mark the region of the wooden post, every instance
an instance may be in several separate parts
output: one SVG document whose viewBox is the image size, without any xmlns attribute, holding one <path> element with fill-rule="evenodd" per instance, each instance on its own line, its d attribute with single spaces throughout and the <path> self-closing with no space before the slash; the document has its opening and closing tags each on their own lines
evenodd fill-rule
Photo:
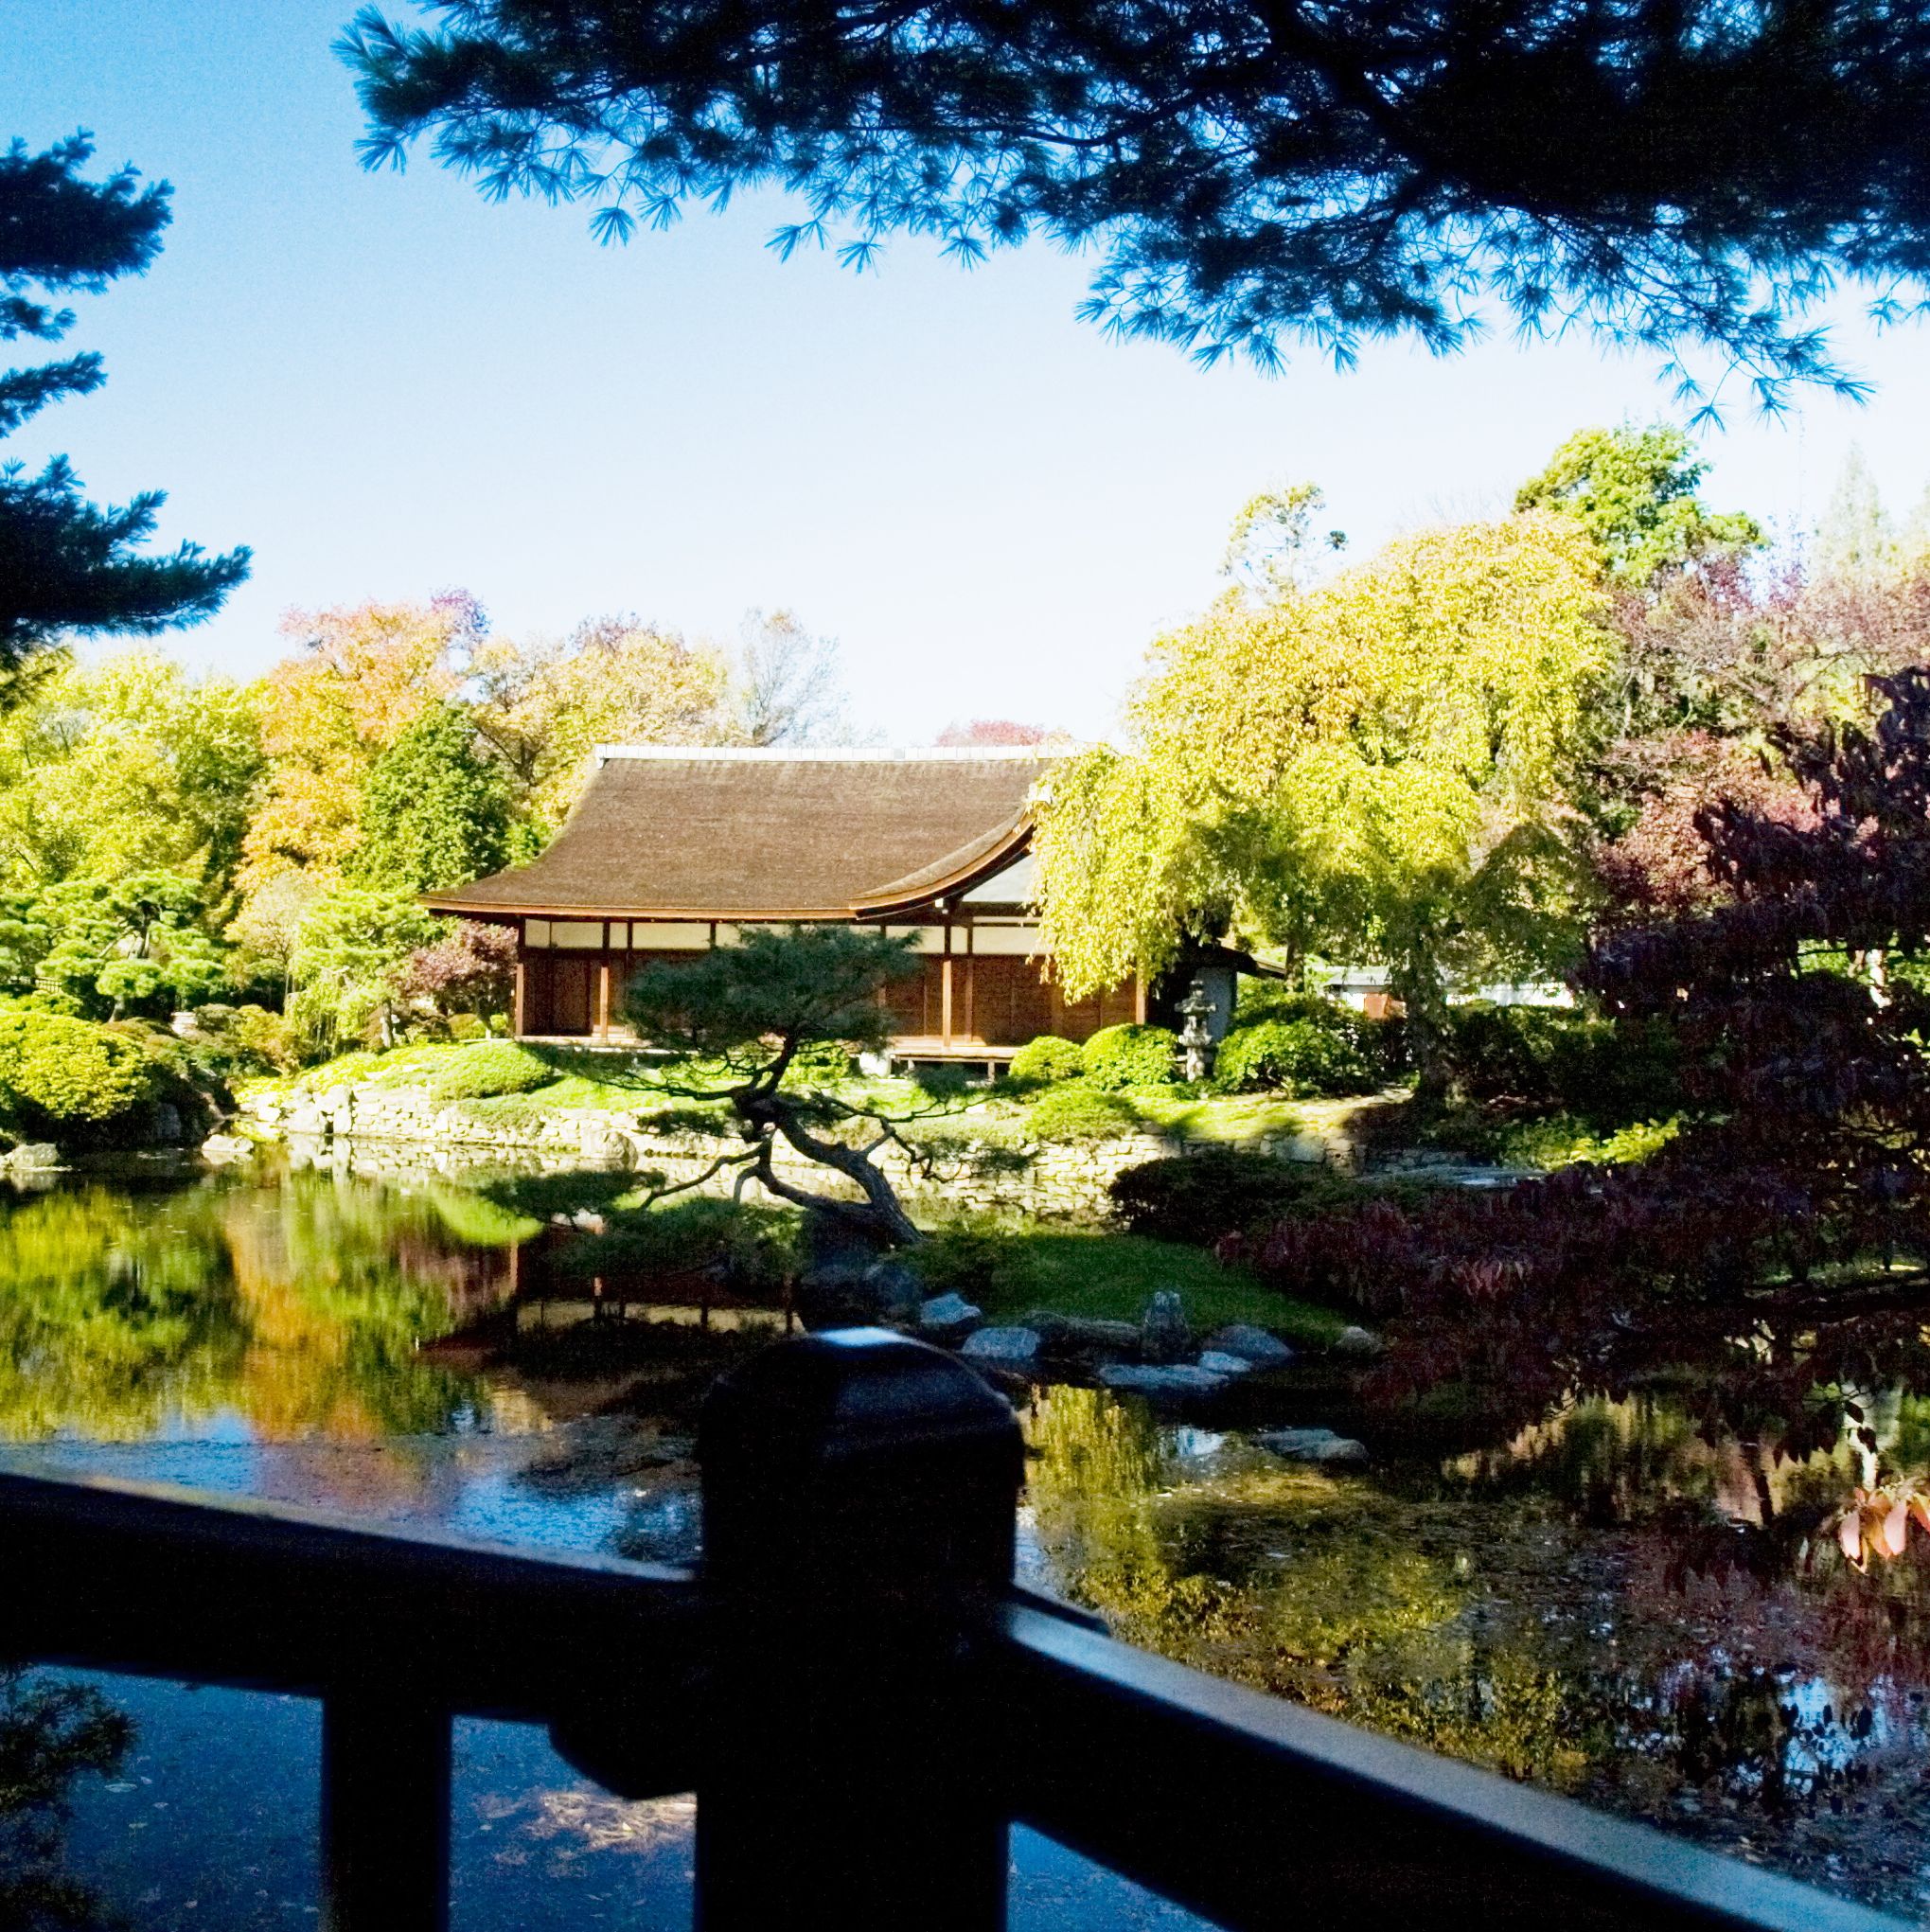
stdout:
<svg viewBox="0 0 1930 1932">
<path fill-rule="evenodd" d="M 611 984 L 610 955 L 606 952 L 599 956 L 597 967 L 597 986 L 595 1034 L 599 1039 L 607 1037 L 609 1029 Z"/>
<path fill-rule="evenodd" d="M 522 1038 L 527 1030 L 527 965 L 519 940 L 519 950 L 514 971 L 514 984 L 512 1025 L 515 1037 Z"/>
<path fill-rule="evenodd" d="M 1135 1023 L 1145 1024 L 1147 1018 L 1147 988 L 1142 977 L 1135 972 L 1132 981 Z"/>
<path fill-rule="evenodd" d="M 953 969 L 951 957 L 947 951 L 942 962 L 941 978 L 941 1035 L 945 1044 L 949 1045 L 953 1030 Z"/>
<path fill-rule="evenodd" d="M 330 1692 L 324 1697 L 322 1797 L 325 1885 L 329 1932 L 439 1932 L 447 1925 L 451 1756 L 450 1713 L 413 1698 L 406 1685 L 372 1675 L 369 1682 Z"/>
<path fill-rule="evenodd" d="M 865 1932 L 1003 1932 L 1007 1858 L 1004 1790 L 1012 1737 L 971 1692 L 972 1653 L 957 1640 L 962 1618 L 997 1600 L 1010 1585 L 1023 1445 L 1009 1404 L 962 1364 L 928 1346 L 874 1328 L 813 1335 L 762 1350 L 716 1386 L 699 1421 L 705 1582 L 717 1648 L 697 1788 L 698 1923 L 702 1932 L 788 1932 L 830 1922 Z"/>
</svg>

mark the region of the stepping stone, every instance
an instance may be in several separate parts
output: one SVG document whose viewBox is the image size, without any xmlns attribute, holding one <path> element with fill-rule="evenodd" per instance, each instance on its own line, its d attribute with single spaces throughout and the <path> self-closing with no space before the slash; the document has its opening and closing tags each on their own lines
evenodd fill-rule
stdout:
<svg viewBox="0 0 1930 1932">
<path fill-rule="evenodd" d="M 1284 1366 L 1295 1360 L 1296 1351 L 1264 1329 L 1251 1324 L 1232 1324 L 1219 1330 L 1206 1343 L 1207 1348 L 1219 1354 L 1239 1357 L 1254 1368 L 1271 1368 Z"/>
<path fill-rule="evenodd" d="M 1219 1393 L 1229 1386 L 1230 1377 L 1192 1364 L 1152 1365 L 1109 1364 L 1098 1371 L 1098 1380 L 1106 1387 L 1116 1391 L 1142 1393 L 1151 1396 L 1200 1396 Z"/>
<path fill-rule="evenodd" d="M 1033 1329 L 1014 1327 L 980 1329 L 965 1341 L 959 1352 L 965 1359 L 1004 1366 L 1030 1366 L 1037 1356 L 1040 1337 Z"/>
<path fill-rule="evenodd" d="M 1331 1429 L 1314 1427 L 1284 1429 L 1261 1433 L 1254 1438 L 1260 1446 L 1286 1460 L 1307 1462 L 1322 1467 L 1361 1469 L 1368 1467 L 1371 1460 L 1365 1445 L 1356 1440 L 1342 1437 Z"/>
</svg>

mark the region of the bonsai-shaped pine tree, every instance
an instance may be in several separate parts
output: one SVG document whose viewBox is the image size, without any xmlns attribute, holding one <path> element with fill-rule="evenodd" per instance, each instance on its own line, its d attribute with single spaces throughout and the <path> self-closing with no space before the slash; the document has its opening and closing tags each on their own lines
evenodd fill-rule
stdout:
<svg viewBox="0 0 1930 1932">
<path fill-rule="evenodd" d="M 141 492 L 124 505 L 103 508 L 86 501 L 65 457 L 55 457 L 35 476 L 16 463 L 0 464 L 0 676 L 10 676 L 41 647 L 68 635 L 112 632 L 153 633 L 208 617 L 249 572 L 246 548 L 209 558 L 191 542 L 165 555 L 139 555 L 165 499 L 159 491 Z M 0 340 L 59 341 L 76 318 L 39 297 L 100 292 L 120 275 L 143 273 L 160 248 L 159 233 L 170 220 L 166 184 L 142 185 L 130 168 L 94 183 L 80 175 L 94 150 L 84 133 L 36 154 L 17 140 L 0 153 Z M 98 354 L 86 353 L 31 367 L 0 371 L 0 438 L 9 434 L 53 400 L 90 393 L 105 380 Z"/>
<path fill-rule="evenodd" d="M 678 1058 L 650 1087 L 683 1099 L 729 1102 L 744 1148 L 720 1157 L 700 1174 L 657 1196 L 685 1191 L 735 1166 L 740 1190 L 752 1178 L 780 1199 L 823 1214 L 882 1248 L 914 1245 L 923 1239 L 874 1157 L 893 1143 L 920 1159 L 897 1130 L 916 1114 L 895 1114 L 828 1092 L 806 1077 L 814 1047 L 880 1048 L 890 1033 L 883 994 L 890 984 L 918 969 L 908 940 L 847 927 L 794 926 L 746 930 L 740 944 L 717 948 L 686 964 L 650 966 L 631 984 L 626 1009 L 642 1037 Z M 778 1143 L 854 1182 L 862 1197 L 857 1201 L 809 1192 L 774 1172 Z"/>
</svg>

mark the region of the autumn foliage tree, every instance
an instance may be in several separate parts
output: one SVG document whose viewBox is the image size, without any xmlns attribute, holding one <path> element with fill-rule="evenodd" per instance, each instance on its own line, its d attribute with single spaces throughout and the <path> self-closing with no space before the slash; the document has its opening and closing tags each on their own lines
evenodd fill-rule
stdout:
<svg viewBox="0 0 1930 1932">
<path fill-rule="evenodd" d="M 1598 934 L 1580 978 L 1608 1014 L 1672 1032 L 1691 1108 L 1680 1133 L 1646 1163 L 1614 1170 L 1577 1167 L 1483 1199 L 1452 1192 L 1416 1212 L 1389 1204 L 1266 1229 L 1233 1247 L 1284 1283 L 1354 1298 L 1393 1321 L 1390 1387 L 1465 1376 L 1532 1406 L 1578 1386 L 1623 1388 L 1632 1374 L 1704 1344 L 1735 1368 L 1733 1337 L 1757 1336 L 1768 1372 L 1806 1428 L 1804 1401 L 1839 1382 L 1866 1386 L 1919 1335 L 1930 1287 L 1930 670 L 1915 668 L 1881 682 L 1876 722 L 1779 734 L 1779 749 L 1807 803 L 1799 818 L 1741 798 L 1713 803 L 1696 820 L 1715 892 L 1666 917 Z"/>
<path fill-rule="evenodd" d="M 469 599 L 453 597 L 429 602 L 345 606 L 315 612 L 291 612 L 280 628 L 297 647 L 269 674 L 263 715 L 263 747 L 271 765 L 266 789 L 243 842 L 242 885 L 251 897 L 281 872 L 301 868 L 337 877 L 355 845 L 363 790 L 377 762 L 429 705 L 453 696 L 461 680 L 458 654 L 474 640 L 479 615 Z"/>
</svg>

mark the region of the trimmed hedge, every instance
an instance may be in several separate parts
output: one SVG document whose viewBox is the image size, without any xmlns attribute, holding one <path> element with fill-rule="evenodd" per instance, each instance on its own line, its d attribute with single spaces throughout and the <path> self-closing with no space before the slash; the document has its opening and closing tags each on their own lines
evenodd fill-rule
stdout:
<svg viewBox="0 0 1930 1932">
<path fill-rule="evenodd" d="M 1131 1232 L 1160 1239 L 1204 1245 L 1313 1204 L 1327 1205 L 1355 1191 L 1355 1184 L 1335 1178 L 1326 1168 L 1291 1162 L 1234 1148 L 1215 1148 L 1195 1155 L 1160 1158 L 1133 1167 L 1116 1177 L 1109 1190 L 1116 1215 Z"/>
<path fill-rule="evenodd" d="M 510 1041 L 487 1040 L 452 1048 L 429 1075 L 425 1084 L 432 1098 L 443 1102 L 483 1099 L 531 1091 L 554 1082 L 558 1073 L 546 1060 Z"/>
<path fill-rule="evenodd" d="M 1109 1187 L 1115 1214 L 1133 1234 L 1210 1247 L 1224 1236 L 1298 1217 L 1388 1201 L 1406 1207 L 1420 1203 L 1437 1190 L 1425 1178 L 1364 1182 L 1319 1164 L 1291 1162 L 1239 1148 L 1216 1148 L 1187 1156 L 1161 1157 L 1124 1171 Z"/>
<path fill-rule="evenodd" d="M 1093 1088 L 1112 1091 L 1174 1084 L 1177 1037 L 1169 1028 L 1129 1023 L 1105 1028 L 1092 1035 L 1081 1048 L 1081 1074 Z"/>
<path fill-rule="evenodd" d="M 1265 1019 L 1231 1029 L 1219 1045 L 1213 1084 L 1221 1091 L 1280 1090 L 1294 1096 L 1334 1096 L 1372 1092 L 1380 1084 L 1380 1076 L 1369 1058 L 1342 1030 L 1311 1018 Z"/>
<path fill-rule="evenodd" d="M 54 1014 L 11 1013 L 0 1015 L 0 1083 L 27 1110 L 58 1124 L 106 1125 L 157 1099 L 163 1083 L 162 1070 L 137 1038 L 99 1024 Z"/>
<path fill-rule="evenodd" d="M 1108 1139 L 1132 1131 L 1140 1122 L 1132 1107 L 1116 1093 L 1081 1082 L 1066 1082 L 1048 1090 L 1029 1110 L 1026 1128 L 1032 1138 L 1046 1142 L 1095 1141 Z"/>
<path fill-rule="evenodd" d="M 1032 1085 L 1047 1085 L 1077 1077 L 1084 1069 L 1083 1051 L 1077 1042 L 1056 1036 L 1043 1035 L 1035 1037 L 1019 1048 L 1010 1062 L 1007 1078 L 1017 1082 Z"/>
</svg>

